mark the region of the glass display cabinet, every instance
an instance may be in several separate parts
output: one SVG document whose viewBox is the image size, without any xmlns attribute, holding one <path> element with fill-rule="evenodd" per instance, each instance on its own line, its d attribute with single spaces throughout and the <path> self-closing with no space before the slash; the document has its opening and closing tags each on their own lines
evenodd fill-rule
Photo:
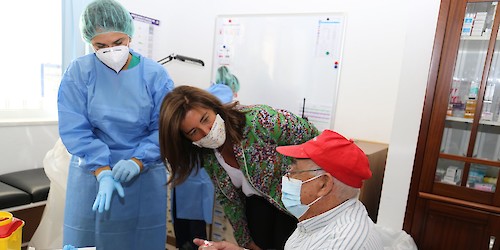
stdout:
<svg viewBox="0 0 500 250">
<path fill-rule="evenodd" d="M 497 188 L 500 169 L 500 40 L 498 33 L 500 19 L 497 1 L 449 0 L 442 0 L 435 40 L 431 69 L 426 95 L 410 193 L 404 227 L 414 238 L 420 249 L 500 249 L 500 193 Z"/>
<path fill-rule="evenodd" d="M 436 182 L 452 185 L 457 185 L 492 193 L 496 191 L 500 162 L 500 66 L 499 61 L 500 43 L 493 39 L 495 44 L 492 50 L 492 58 L 490 62 L 486 62 L 489 50 L 489 45 L 491 37 L 497 2 L 480 2 L 478 3 L 467 3 L 464 20 L 462 26 L 458 51 L 451 81 L 445 123 L 435 177 Z M 489 63 L 489 69 L 484 67 Z"/>
</svg>

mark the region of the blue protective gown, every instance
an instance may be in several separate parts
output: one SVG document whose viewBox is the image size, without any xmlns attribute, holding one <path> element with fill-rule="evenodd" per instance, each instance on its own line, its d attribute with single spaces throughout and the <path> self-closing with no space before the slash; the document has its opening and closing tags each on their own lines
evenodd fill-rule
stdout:
<svg viewBox="0 0 500 250">
<path fill-rule="evenodd" d="M 212 224 L 212 216 L 214 204 L 215 192 L 213 183 L 203 167 L 197 171 L 193 170 L 188 178 L 181 184 L 175 187 L 171 192 L 176 192 L 176 217 L 180 219 L 199 220 L 203 220 L 208 224 Z"/>
<path fill-rule="evenodd" d="M 158 138 L 158 118 L 162 99 L 174 87 L 171 78 L 162 66 L 151 60 L 131 51 L 133 55 L 140 58 L 140 63 L 134 67 L 117 73 L 106 66 L 93 54 L 83 56 L 73 61 L 64 74 L 60 86 L 58 100 L 60 137 L 68 150 L 72 155 L 68 177 L 64 223 L 64 245 L 69 244 L 79 247 L 95 246 L 99 249 L 165 249 L 166 235 L 166 186 L 167 176 L 166 169 L 160 158 Z M 120 198 L 115 191 L 113 195 L 110 210 L 101 214 L 92 210 L 92 205 L 95 199 L 99 186 L 93 171 L 100 167 L 108 165 L 112 168 L 119 160 L 131 158 L 135 157 L 143 162 L 144 170 L 130 181 L 122 184 L 125 192 L 125 198 Z"/>
</svg>

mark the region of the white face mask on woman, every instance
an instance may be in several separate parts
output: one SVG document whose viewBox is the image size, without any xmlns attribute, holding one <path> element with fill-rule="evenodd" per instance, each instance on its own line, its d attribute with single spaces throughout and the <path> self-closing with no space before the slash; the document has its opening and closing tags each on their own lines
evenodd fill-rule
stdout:
<svg viewBox="0 0 500 250">
<path fill-rule="evenodd" d="M 221 115 L 217 114 L 211 129 L 207 135 L 199 140 L 191 143 L 199 147 L 201 147 L 214 149 L 218 148 L 224 144 L 226 138 L 225 125 L 224 120 L 219 116 Z"/>
<path fill-rule="evenodd" d="M 126 63 L 128 59 L 129 51 L 129 47 L 124 45 L 120 45 L 122 46 L 118 46 L 112 47 L 99 49 L 99 50 L 95 52 L 99 60 L 112 69 L 118 73 L 123 67 Z"/>
</svg>

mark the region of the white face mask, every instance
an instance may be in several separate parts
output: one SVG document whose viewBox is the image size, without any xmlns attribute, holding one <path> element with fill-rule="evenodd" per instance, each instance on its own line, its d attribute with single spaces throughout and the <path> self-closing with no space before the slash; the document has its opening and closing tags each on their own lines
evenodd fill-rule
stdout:
<svg viewBox="0 0 500 250">
<path fill-rule="evenodd" d="M 124 45 L 120 45 L 122 46 L 117 46 L 108 48 L 104 48 L 100 49 L 96 52 L 95 52 L 100 61 L 118 73 L 123 67 L 126 63 L 128 58 L 129 52 L 129 47 Z"/>
<path fill-rule="evenodd" d="M 289 178 L 285 176 L 282 177 L 282 195 L 281 199 L 286 209 L 293 215 L 297 218 L 302 217 L 307 211 L 310 207 L 312 205 L 322 198 L 323 196 L 319 197 L 310 203 L 306 205 L 301 203 L 301 190 L 302 184 L 309 182 L 318 178 L 323 175 L 319 175 L 302 182 L 303 181 L 297 180 L 299 179 Z"/>
<path fill-rule="evenodd" d="M 221 146 L 222 146 L 225 141 L 226 137 L 224 120 L 221 118 L 219 114 L 217 114 L 214 122 L 211 129 L 207 135 L 201 139 L 192 143 L 197 146 L 200 147 L 215 149 L 220 147 Z"/>
</svg>

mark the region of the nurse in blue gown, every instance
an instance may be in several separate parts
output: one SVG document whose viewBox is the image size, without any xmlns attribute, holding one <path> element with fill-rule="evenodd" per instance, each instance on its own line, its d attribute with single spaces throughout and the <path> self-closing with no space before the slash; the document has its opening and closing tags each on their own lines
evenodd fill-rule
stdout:
<svg viewBox="0 0 500 250">
<path fill-rule="evenodd" d="M 72 156 L 69 168 L 64 219 L 64 235 L 63 244 L 78 247 L 95 246 L 99 249 L 131 249 L 165 250 L 166 237 L 166 190 L 167 173 L 160 157 L 158 141 L 158 118 L 161 101 L 174 86 L 169 74 L 161 65 L 133 51 L 129 47 L 134 31 L 132 19 L 128 11 L 115 0 L 95 0 L 88 5 L 81 16 L 80 26 L 83 39 L 89 43 L 94 53 L 75 59 L 66 70 L 61 81 L 58 97 L 59 129 L 61 139 Z"/>
</svg>

